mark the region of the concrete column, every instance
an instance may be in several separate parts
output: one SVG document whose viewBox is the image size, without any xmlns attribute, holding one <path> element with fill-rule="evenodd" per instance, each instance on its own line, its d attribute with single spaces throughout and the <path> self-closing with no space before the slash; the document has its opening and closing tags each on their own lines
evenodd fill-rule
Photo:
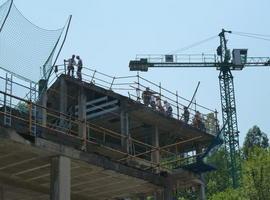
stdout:
<svg viewBox="0 0 270 200">
<path fill-rule="evenodd" d="M 137 199 L 142 200 L 146 200 L 146 197 L 143 195 L 141 195 L 137 197 L 139 198 Z"/>
<path fill-rule="evenodd" d="M 50 200 L 70 200 L 70 188 L 71 184 L 70 177 L 70 159 L 66 157 L 61 156 L 52 158 L 51 167 L 51 177 L 50 196 Z"/>
<path fill-rule="evenodd" d="M 200 178 L 203 184 L 200 185 L 200 200 L 206 200 L 205 187 L 205 181 L 204 176 L 201 172 L 200 177 Z"/>
<path fill-rule="evenodd" d="M 164 200 L 173 200 L 173 187 L 172 180 L 168 179 L 170 180 L 167 179 L 166 183 L 167 181 L 167 183 L 164 189 Z"/>
<path fill-rule="evenodd" d="M 60 97 L 59 104 L 60 104 L 59 106 L 60 110 L 58 110 L 62 113 L 66 114 L 67 112 L 67 86 L 65 81 L 62 77 L 61 79 L 60 82 Z M 60 116 L 60 126 L 64 126 L 65 122 L 65 116 L 61 115 Z"/>
<path fill-rule="evenodd" d="M 47 123 L 47 109 L 46 111 L 47 105 L 47 91 L 43 91 L 45 92 L 41 95 L 41 106 L 43 107 L 41 112 L 42 122 L 42 126 L 46 127 Z"/>
<path fill-rule="evenodd" d="M 0 200 L 4 200 L 4 186 L 0 186 Z"/>
<path fill-rule="evenodd" d="M 40 119 L 41 117 L 41 119 L 40 123 L 41 121 L 42 126 L 46 127 L 47 119 L 47 109 L 46 111 L 47 105 L 47 81 L 43 79 L 39 80 L 39 90 L 38 92 L 39 96 L 39 100 L 38 104 L 43 108 L 38 107 L 38 112 Z"/>
<path fill-rule="evenodd" d="M 120 117 L 121 125 L 121 135 L 126 136 L 121 138 L 121 145 L 124 151 L 128 153 L 129 153 L 129 120 L 128 113 L 126 111 L 122 110 L 121 111 Z"/>
<path fill-rule="evenodd" d="M 173 200 L 173 193 L 172 188 L 168 187 L 166 187 L 164 191 L 164 200 Z"/>
<path fill-rule="evenodd" d="M 200 177 L 200 178 L 202 182 L 202 184 L 200 184 L 200 200 L 204 200 L 206 199 L 205 190 L 205 185 L 204 176 L 201 172 Z M 200 145 L 196 145 L 196 154 L 198 154 L 202 153 L 202 147 Z"/>
<path fill-rule="evenodd" d="M 159 148 L 159 131 L 157 126 L 155 126 L 154 131 L 152 135 L 152 146 Z M 157 151 L 153 151 L 151 154 L 151 158 L 152 162 L 159 164 L 160 160 L 160 154 L 159 150 L 155 150 Z M 158 168 L 157 171 L 159 171 Z"/>
<path fill-rule="evenodd" d="M 162 191 L 158 191 L 156 192 L 155 192 L 154 196 L 154 200 L 164 200 L 164 195 Z"/>
<path fill-rule="evenodd" d="M 78 99 L 78 119 L 80 120 L 79 127 L 79 133 L 78 133 L 81 138 L 83 138 L 82 141 L 82 150 L 86 150 L 86 143 L 87 135 L 86 118 L 86 103 L 87 99 L 84 91 L 82 87 L 81 87 L 79 92 Z"/>
</svg>

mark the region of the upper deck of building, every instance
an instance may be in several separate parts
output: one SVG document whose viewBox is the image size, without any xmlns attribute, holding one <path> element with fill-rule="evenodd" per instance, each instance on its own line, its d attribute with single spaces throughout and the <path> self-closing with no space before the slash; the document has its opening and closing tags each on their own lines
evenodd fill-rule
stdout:
<svg viewBox="0 0 270 200">
<path fill-rule="evenodd" d="M 91 74 L 83 74 L 84 79 L 81 81 L 67 75 L 62 71 L 58 71 L 55 78 L 49 84 L 47 89 L 26 80 L 27 84 L 18 80 L 17 76 L 8 74 L 0 80 L 3 82 L 0 93 L 1 97 L 0 126 L 5 127 L 10 127 L 26 140 L 19 144 L 7 140 L 0 148 L 4 151 L 8 145 L 24 149 L 25 156 L 29 155 L 36 151 L 40 152 L 40 155 L 47 157 L 56 154 L 64 154 L 75 159 L 71 162 L 78 166 L 78 173 L 82 174 L 80 168 L 99 169 L 85 178 L 85 183 L 75 178 L 72 182 L 76 185 L 83 185 L 83 189 L 79 188 L 74 188 L 73 192 L 84 191 L 87 196 L 88 186 L 94 183 L 100 189 L 104 183 L 97 181 L 89 181 L 98 176 L 104 176 L 103 170 L 109 170 L 107 178 L 117 185 L 118 178 L 112 178 L 112 174 L 122 174 L 119 181 L 128 183 L 134 179 L 132 194 L 146 193 L 158 190 L 166 184 L 167 177 L 173 178 L 174 182 L 183 186 L 198 184 L 199 178 L 198 174 L 214 169 L 201 160 L 211 146 L 217 130 L 216 118 L 211 118 L 214 114 L 209 115 L 203 120 L 204 126 L 200 128 L 193 123 L 193 111 L 190 106 L 190 121 L 183 121 L 181 108 L 185 105 L 180 101 L 180 97 L 176 95 L 176 100 L 166 95 L 169 91 L 139 76 L 121 77 L 110 77 L 93 70 Z M 170 117 L 156 108 L 145 105 L 141 99 L 141 94 L 147 86 L 163 100 L 168 100 L 173 108 L 173 113 Z M 113 192 L 105 194 L 98 192 L 100 200 L 107 196 L 120 197 L 124 190 L 127 194 L 132 190 L 128 188 L 120 190 L 119 187 L 108 186 Z M 29 163 L 23 160 L 18 161 L 19 151 L 17 157 L 10 157 L 10 164 L 3 168 L 4 172 L 11 176 L 9 166 L 15 166 L 17 162 Z M 40 167 L 37 162 L 37 166 L 33 166 L 33 177 L 29 177 L 32 185 L 38 184 L 35 180 L 40 180 L 43 175 L 34 170 Z M 98 75 L 105 76 L 113 81 L 108 81 Z M 48 177 L 41 180 L 48 185 Z M 16 174 L 21 174 L 20 169 L 16 167 Z M 30 143 L 32 147 L 23 147 Z M 45 165 L 50 166 L 46 159 Z M 48 174 L 45 168 L 43 174 Z M 126 81 L 121 84 L 120 79 Z M 9 132 L 3 129 L 3 133 Z M 28 170 L 26 165 L 24 171 Z M 147 190 L 143 185 L 147 185 Z M 36 150 L 40 148 L 44 150 Z"/>
</svg>

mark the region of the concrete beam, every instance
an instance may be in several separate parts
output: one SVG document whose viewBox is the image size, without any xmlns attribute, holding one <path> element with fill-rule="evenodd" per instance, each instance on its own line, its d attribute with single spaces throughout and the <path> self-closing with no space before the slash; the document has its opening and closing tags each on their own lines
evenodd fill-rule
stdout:
<svg viewBox="0 0 270 200">
<path fill-rule="evenodd" d="M 155 185 L 159 186 L 163 186 L 164 184 L 164 180 L 165 178 L 154 174 L 130 167 L 127 166 L 117 162 L 115 162 L 107 158 L 100 155 L 79 151 L 71 147 L 69 147 L 59 144 L 40 138 L 36 138 L 36 147 L 42 148 L 45 151 L 55 152 L 57 154 L 61 154 L 70 158 L 78 160 L 83 161 L 94 166 L 103 168 L 103 169 L 115 171 L 115 172 L 147 181 Z"/>
<path fill-rule="evenodd" d="M 66 157 L 60 156 L 52 158 L 51 167 L 51 179 L 50 196 L 50 200 L 70 200 L 70 196 L 71 192 L 70 187 L 71 182 L 70 177 L 70 159 Z"/>
</svg>

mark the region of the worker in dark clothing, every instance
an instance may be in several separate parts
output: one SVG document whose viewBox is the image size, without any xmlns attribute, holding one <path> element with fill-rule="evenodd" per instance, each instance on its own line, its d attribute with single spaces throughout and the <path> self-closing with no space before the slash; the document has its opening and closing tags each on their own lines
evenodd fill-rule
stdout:
<svg viewBox="0 0 270 200">
<path fill-rule="evenodd" d="M 82 71 L 83 63 L 80 57 L 81 56 L 76 56 L 77 61 L 78 59 L 77 64 L 77 78 L 80 80 L 82 80 L 82 76 L 81 71 Z"/>
<path fill-rule="evenodd" d="M 70 73 L 71 71 L 71 76 L 74 77 L 74 65 L 76 65 L 75 59 L 75 55 L 71 55 L 73 56 L 69 59 L 68 60 L 64 60 L 64 65 L 67 61 L 68 65 L 67 67 L 68 69 L 68 74 L 70 77 Z"/>
<path fill-rule="evenodd" d="M 185 105 L 184 107 L 184 111 L 183 116 L 185 124 L 186 123 L 188 123 L 190 114 L 187 107 Z"/>
<path fill-rule="evenodd" d="M 151 97 L 152 94 L 149 88 L 150 87 L 146 87 L 146 89 L 147 90 L 143 91 L 142 96 L 143 102 L 147 107 L 150 103 Z"/>
<path fill-rule="evenodd" d="M 165 114 L 170 117 L 172 117 L 172 112 L 173 110 L 170 104 L 170 103 L 165 100 L 164 102 L 164 106 Z"/>
</svg>

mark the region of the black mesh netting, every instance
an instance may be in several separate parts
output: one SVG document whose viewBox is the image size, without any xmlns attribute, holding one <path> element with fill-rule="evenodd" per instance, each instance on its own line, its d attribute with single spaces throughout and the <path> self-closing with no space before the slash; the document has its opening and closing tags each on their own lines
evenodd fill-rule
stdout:
<svg viewBox="0 0 270 200">
<path fill-rule="evenodd" d="M 59 29 L 55 30 L 46 30 L 39 27 L 33 24 L 24 17 L 16 7 L 14 4 L 11 5 L 11 1 L 9 0 L 0 7 L 0 28 L 3 23 L 3 28 L 0 34 L 0 67 L 10 71 L 21 75 L 31 80 L 36 81 L 40 78 L 40 74 L 44 75 L 44 72 L 48 72 L 51 67 L 52 63 L 52 58 L 55 47 L 62 33 L 64 28 Z M 8 15 L 10 5 L 12 6 Z M 9 16 L 6 18 L 5 22 L 5 16 Z"/>
</svg>

